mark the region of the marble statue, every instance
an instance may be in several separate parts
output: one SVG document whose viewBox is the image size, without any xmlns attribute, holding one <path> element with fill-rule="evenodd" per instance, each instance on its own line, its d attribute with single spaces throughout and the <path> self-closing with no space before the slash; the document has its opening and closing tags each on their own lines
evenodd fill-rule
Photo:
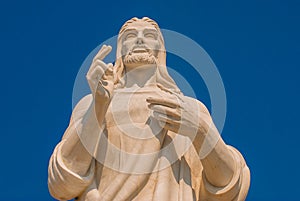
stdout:
<svg viewBox="0 0 300 201">
<path fill-rule="evenodd" d="M 231 146 L 225 144 L 218 132 L 206 107 L 200 101 L 183 95 L 167 71 L 166 64 L 166 53 L 163 37 L 157 23 L 149 18 L 145 17 L 141 19 L 132 18 L 123 25 L 118 36 L 115 64 L 102 61 L 112 50 L 111 46 L 104 45 L 94 58 L 86 77 L 90 87 L 91 93 L 80 100 L 72 112 L 70 123 L 63 136 L 61 141 L 55 148 L 49 162 L 48 175 L 48 185 L 51 196 L 59 200 L 68 200 L 73 199 L 83 201 L 140 200 L 167 201 L 218 200 L 222 201 L 245 200 L 250 184 L 250 173 L 243 157 L 238 150 Z"/>
</svg>

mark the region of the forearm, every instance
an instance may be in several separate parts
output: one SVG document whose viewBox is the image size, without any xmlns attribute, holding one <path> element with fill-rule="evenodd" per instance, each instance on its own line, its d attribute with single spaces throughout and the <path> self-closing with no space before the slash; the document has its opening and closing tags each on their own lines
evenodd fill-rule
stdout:
<svg viewBox="0 0 300 201">
<path fill-rule="evenodd" d="M 59 200 L 68 200 L 72 199 L 80 194 L 92 181 L 94 176 L 95 168 L 95 164 L 93 159 L 88 170 L 84 175 L 76 173 L 74 170 L 68 167 L 62 156 L 61 152 L 62 146 L 66 141 L 64 138 L 56 147 L 51 157 L 49 162 L 48 173 L 48 186 L 50 194 L 55 198 Z"/>
<path fill-rule="evenodd" d="M 227 185 L 219 186 L 213 183 L 212 179 L 209 180 L 206 172 L 203 170 L 202 181 L 201 179 L 202 185 L 201 192 L 200 192 L 202 200 L 208 200 L 231 201 L 242 201 L 246 199 L 247 194 L 250 184 L 250 174 L 249 169 L 246 164 L 244 159 L 240 152 L 233 147 L 226 145 L 227 149 L 232 155 L 234 162 L 234 171 L 232 177 Z M 217 173 L 215 177 L 218 177 Z M 210 165 L 206 165 L 206 167 Z"/>
<path fill-rule="evenodd" d="M 203 166 L 204 175 L 211 184 L 217 187 L 222 187 L 227 185 L 231 180 L 236 170 L 236 161 L 235 161 L 231 151 L 228 148 L 221 137 L 219 132 L 214 123 L 206 107 L 200 104 L 201 111 L 200 116 L 200 125 L 196 136 L 193 142 L 195 147 L 198 151 L 201 162 Z"/>
<path fill-rule="evenodd" d="M 71 129 L 73 130 L 69 132 L 73 132 L 70 137 L 66 140 L 62 146 L 61 150 L 61 154 L 63 161 L 68 168 L 72 171 L 80 175 L 85 175 L 87 172 L 90 166 L 93 157 L 92 156 L 84 146 L 77 133 L 76 134 L 76 129 Z"/>
<path fill-rule="evenodd" d="M 249 186 L 249 171 L 245 164 L 244 160 L 237 150 L 225 144 L 213 122 L 208 112 L 204 107 L 201 114 L 200 125 L 196 136 L 195 137 L 193 142 L 194 146 L 198 152 L 203 168 L 203 175 L 202 179 L 203 185 L 204 200 L 216 199 L 217 200 L 232 200 L 238 193 L 240 198 L 245 197 Z M 243 200 L 242 198 L 237 200 Z"/>
<path fill-rule="evenodd" d="M 215 146 L 206 157 L 201 160 L 203 166 L 203 170 L 206 178 L 211 184 L 217 187 L 222 187 L 227 185 L 231 180 L 236 170 L 236 162 L 231 152 L 227 147 L 227 146 L 224 142 L 221 137 L 220 138 Z"/>
<path fill-rule="evenodd" d="M 81 175 L 85 175 L 89 168 L 91 162 L 93 158 L 94 150 L 98 142 L 99 135 L 101 134 L 101 126 L 106 112 L 107 107 L 104 105 L 100 106 L 96 109 L 94 101 L 92 101 L 89 107 L 81 118 L 77 121 L 75 120 L 70 120 L 73 121 L 67 131 L 66 135 L 68 136 L 63 145 L 61 151 L 62 157 L 68 168 L 77 173 Z M 75 115 L 81 115 L 82 111 L 78 110 L 75 108 L 72 115 L 73 119 L 77 119 Z M 97 110 L 106 111 L 104 112 L 97 112 Z"/>
</svg>

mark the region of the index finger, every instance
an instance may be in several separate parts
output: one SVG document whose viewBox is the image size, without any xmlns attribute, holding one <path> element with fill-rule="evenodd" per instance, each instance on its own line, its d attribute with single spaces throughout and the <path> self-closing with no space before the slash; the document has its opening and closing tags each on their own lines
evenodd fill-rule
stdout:
<svg viewBox="0 0 300 201">
<path fill-rule="evenodd" d="M 146 100 L 147 102 L 151 104 L 155 104 L 167 106 L 173 108 L 181 107 L 179 103 L 180 102 L 178 102 L 175 100 L 167 98 L 153 97 L 148 97 Z"/>
<path fill-rule="evenodd" d="M 96 59 L 102 60 L 111 52 L 112 48 L 112 47 L 108 45 L 107 47 L 107 45 L 103 45 L 99 51 L 94 58 L 94 60 L 98 60 Z"/>
</svg>

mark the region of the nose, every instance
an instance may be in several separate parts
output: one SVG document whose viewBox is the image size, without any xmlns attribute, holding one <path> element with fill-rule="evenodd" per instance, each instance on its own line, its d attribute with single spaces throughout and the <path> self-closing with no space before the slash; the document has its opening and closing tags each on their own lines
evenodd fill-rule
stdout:
<svg viewBox="0 0 300 201">
<path fill-rule="evenodd" d="M 143 44 L 143 39 L 141 38 L 137 38 L 137 42 L 136 43 L 140 45 L 141 44 Z"/>
<path fill-rule="evenodd" d="M 143 38 L 143 34 L 144 33 L 140 32 L 138 34 L 136 43 L 139 44 L 143 44 L 144 43 Z"/>
</svg>

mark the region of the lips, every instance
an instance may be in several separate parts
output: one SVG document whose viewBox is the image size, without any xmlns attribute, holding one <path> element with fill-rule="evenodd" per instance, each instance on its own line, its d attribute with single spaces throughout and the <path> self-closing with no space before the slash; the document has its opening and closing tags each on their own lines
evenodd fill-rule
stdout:
<svg viewBox="0 0 300 201">
<path fill-rule="evenodd" d="M 149 48 L 142 46 L 137 46 L 139 47 L 134 47 L 132 51 L 134 53 L 144 53 L 149 52 Z"/>
<path fill-rule="evenodd" d="M 146 49 L 137 48 L 139 49 L 135 49 L 131 52 L 136 53 L 144 53 L 148 52 L 148 50 Z"/>
</svg>

